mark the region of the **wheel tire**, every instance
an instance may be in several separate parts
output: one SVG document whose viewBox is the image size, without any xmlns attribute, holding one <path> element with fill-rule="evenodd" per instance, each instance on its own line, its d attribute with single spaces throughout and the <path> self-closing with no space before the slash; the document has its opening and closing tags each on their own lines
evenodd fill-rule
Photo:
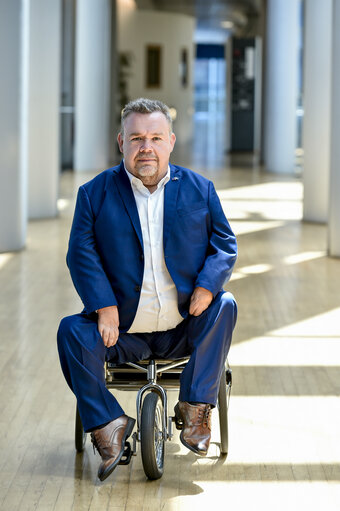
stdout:
<svg viewBox="0 0 340 511">
<path fill-rule="evenodd" d="M 152 480 L 158 479 L 163 475 L 165 442 L 163 431 L 164 431 L 163 416 L 163 407 L 162 402 L 158 394 L 154 392 L 150 392 L 145 396 L 143 403 L 141 415 L 141 454 L 144 471 L 147 477 Z"/>
<path fill-rule="evenodd" d="M 78 406 L 76 408 L 75 433 L 75 447 L 78 452 L 83 452 L 85 445 L 86 441 L 86 437 L 87 435 L 83 428 L 82 422 L 80 416 Z"/>
<path fill-rule="evenodd" d="M 218 397 L 219 420 L 220 426 L 221 448 L 220 446 L 221 454 L 228 455 L 228 408 L 227 395 L 226 374 L 224 370 L 220 382 Z"/>
</svg>

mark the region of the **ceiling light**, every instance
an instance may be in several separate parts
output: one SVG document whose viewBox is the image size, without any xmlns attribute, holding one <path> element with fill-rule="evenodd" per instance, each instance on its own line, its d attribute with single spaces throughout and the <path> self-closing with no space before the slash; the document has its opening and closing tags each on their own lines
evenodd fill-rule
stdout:
<svg viewBox="0 0 340 511">
<path fill-rule="evenodd" d="M 135 9 L 137 8 L 136 1 L 134 0 L 118 0 L 119 5 L 124 8 Z"/>
<path fill-rule="evenodd" d="M 227 20 L 223 21 L 222 20 L 221 25 L 222 27 L 228 29 L 232 29 L 234 26 L 234 22 Z"/>
</svg>

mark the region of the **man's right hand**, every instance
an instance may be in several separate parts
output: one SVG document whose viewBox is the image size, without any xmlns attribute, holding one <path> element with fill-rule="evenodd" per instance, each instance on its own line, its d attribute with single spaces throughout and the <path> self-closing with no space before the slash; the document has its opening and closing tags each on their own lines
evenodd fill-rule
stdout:
<svg viewBox="0 0 340 511">
<path fill-rule="evenodd" d="M 119 335 L 119 321 L 118 306 L 110 306 L 98 310 L 98 330 L 102 338 L 104 345 L 109 348 L 115 345 L 118 339 Z"/>
</svg>

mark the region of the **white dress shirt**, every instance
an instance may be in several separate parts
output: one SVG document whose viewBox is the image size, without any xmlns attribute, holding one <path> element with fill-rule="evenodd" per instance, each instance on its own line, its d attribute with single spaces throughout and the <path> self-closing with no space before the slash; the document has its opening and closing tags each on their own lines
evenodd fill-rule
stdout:
<svg viewBox="0 0 340 511">
<path fill-rule="evenodd" d="M 144 272 L 140 298 L 135 318 L 127 333 L 163 331 L 175 328 L 183 319 L 178 310 L 178 301 L 177 290 L 165 264 L 163 244 L 164 189 L 165 185 L 170 179 L 170 169 L 168 166 L 168 172 L 157 185 L 157 189 L 152 193 L 145 187 L 140 179 L 134 176 L 125 169 L 130 180 L 138 211 L 142 232 L 144 248 Z"/>
</svg>

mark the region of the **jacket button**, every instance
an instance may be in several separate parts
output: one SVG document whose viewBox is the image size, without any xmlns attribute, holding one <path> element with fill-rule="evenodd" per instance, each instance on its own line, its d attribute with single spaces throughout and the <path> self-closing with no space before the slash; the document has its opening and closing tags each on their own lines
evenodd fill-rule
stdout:
<svg viewBox="0 0 340 511">
<path fill-rule="evenodd" d="M 141 286 L 140 285 L 136 285 L 135 287 L 135 291 L 138 292 L 142 291 L 141 290 Z"/>
</svg>

